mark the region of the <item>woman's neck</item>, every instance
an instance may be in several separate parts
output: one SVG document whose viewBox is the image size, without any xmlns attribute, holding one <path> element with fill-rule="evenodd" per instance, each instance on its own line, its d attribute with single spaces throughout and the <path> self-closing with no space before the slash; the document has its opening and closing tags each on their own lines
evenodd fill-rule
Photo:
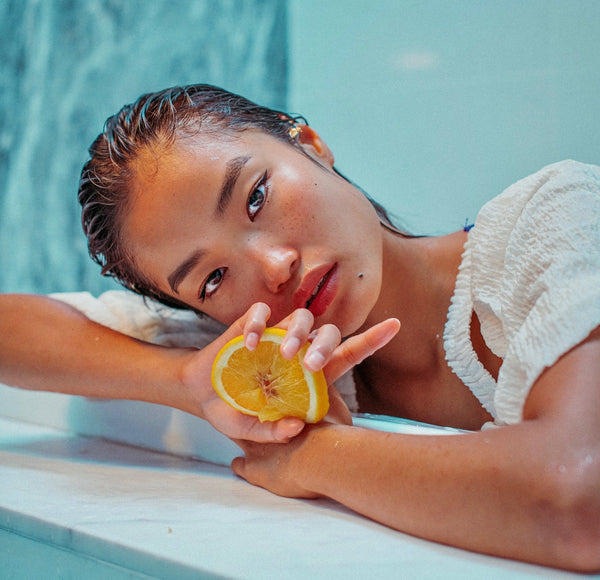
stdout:
<svg viewBox="0 0 600 580">
<path fill-rule="evenodd" d="M 397 336 L 387 345 L 361 364 L 356 370 L 357 386 L 357 398 L 360 408 L 366 412 L 389 414 L 427 422 L 469 429 L 477 429 L 490 418 L 474 395 L 451 370 L 446 362 L 443 338 L 444 329 L 467 234 L 463 231 L 441 237 L 408 239 L 385 237 L 384 248 L 384 273 L 380 298 L 370 315 L 370 324 L 391 316 L 399 317 L 402 326 Z"/>
<path fill-rule="evenodd" d="M 441 339 L 467 234 L 461 231 L 444 236 L 428 238 L 403 238 L 386 231 L 383 236 L 383 276 L 380 296 L 366 323 L 365 328 L 388 317 L 397 317 L 403 325 L 398 335 L 386 348 L 374 356 L 384 362 L 386 358 L 394 361 L 394 366 L 418 372 L 419 368 L 427 368 L 443 354 Z"/>
</svg>

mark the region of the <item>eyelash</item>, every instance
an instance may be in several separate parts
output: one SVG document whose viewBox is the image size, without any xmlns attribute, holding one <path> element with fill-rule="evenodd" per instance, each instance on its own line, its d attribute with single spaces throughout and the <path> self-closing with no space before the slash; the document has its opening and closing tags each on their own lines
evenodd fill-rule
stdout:
<svg viewBox="0 0 600 580">
<path fill-rule="evenodd" d="M 264 206 L 267 200 L 268 194 L 268 173 L 267 170 L 253 188 L 248 197 L 246 203 L 246 209 L 249 220 L 253 222 Z M 227 268 L 219 268 L 211 272 L 203 286 L 199 297 L 202 302 L 214 295 L 220 286 L 227 272 Z M 217 282 L 218 284 L 215 289 L 207 293 L 207 288 L 211 281 L 215 275 L 218 277 Z M 258 190 L 262 196 L 259 200 L 259 206 L 251 209 L 251 203 L 256 203 L 253 198 Z"/>
<path fill-rule="evenodd" d="M 266 171 L 257 183 L 253 188 L 247 200 L 246 204 L 247 208 L 247 213 L 250 220 L 253 221 L 264 206 L 267 200 L 269 190 L 268 185 L 268 172 Z M 258 208 L 251 215 L 250 208 L 250 204 L 253 197 L 255 193 L 261 189 L 263 187 L 263 191 L 260 192 L 262 197 L 260 200 L 260 204 Z"/>
</svg>

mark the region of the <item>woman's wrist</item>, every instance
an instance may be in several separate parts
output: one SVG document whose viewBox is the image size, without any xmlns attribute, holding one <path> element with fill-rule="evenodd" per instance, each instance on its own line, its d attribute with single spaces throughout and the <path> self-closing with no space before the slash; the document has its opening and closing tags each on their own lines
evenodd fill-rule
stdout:
<svg viewBox="0 0 600 580">
<path fill-rule="evenodd" d="M 355 428 L 351 426 L 324 421 L 315 425 L 307 425 L 304 431 L 297 439 L 302 438 L 292 466 L 294 480 L 305 490 L 314 495 L 334 498 L 337 481 L 336 472 L 340 463 L 345 461 L 348 456 L 344 450 Z"/>
<path fill-rule="evenodd" d="M 173 406 L 202 418 L 206 420 L 205 406 L 209 400 L 214 398 L 216 394 L 213 389 L 210 376 L 212 365 L 212 354 L 207 352 L 208 346 L 201 350 L 193 348 L 187 349 L 178 349 L 177 360 L 177 369 L 175 379 L 176 391 L 169 393 Z"/>
</svg>

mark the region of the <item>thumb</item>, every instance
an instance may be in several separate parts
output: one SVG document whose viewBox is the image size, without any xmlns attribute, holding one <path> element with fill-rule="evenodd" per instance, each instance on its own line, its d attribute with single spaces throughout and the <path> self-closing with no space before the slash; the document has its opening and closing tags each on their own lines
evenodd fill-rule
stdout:
<svg viewBox="0 0 600 580">
<path fill-rule="evenodd" d="M 285 417 L 275 422 L 266 422 L 262 423 L 256 418 L 243 415 L 237 431 L 238 432 L 232 435 L 236 438 L 261 443 L 285 443 L 300 433 L 304 427 L 304 422 L 300 419 L 293 417 Z"/>
<path fill-rule="evenodd" d="M 232 460 L 231 464 L 231 468 L 234 474 L 240 477 L 244 478 L 245 468 L 245 457 L 237 457 Z"/>
<path fill-rule="evenodd" d="M 242 430 L 243 435 L 237 434 L 236 437 L 244 439 L 251 442 L 262 443 L 286 443 L 291 439 L 296 436 L 304 429 L 305 423 L 301 419 L 294 417 L 285 417 L 276 421 L 266 421 L 262 423 L 256 418 L 248 416 L 244 416 L 247 421 L 248 427 Z"/>
</svg>

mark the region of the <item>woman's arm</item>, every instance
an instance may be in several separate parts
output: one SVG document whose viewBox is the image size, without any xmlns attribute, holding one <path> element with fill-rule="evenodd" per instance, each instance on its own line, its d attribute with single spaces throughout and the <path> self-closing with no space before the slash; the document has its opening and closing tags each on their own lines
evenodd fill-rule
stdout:
<svg viewBox="0 0 600 580">
<path fill-rule="evenodd" d="M 40 295 L 0 294 L 0 382 L 22 388 L 99 398 L 139 400 L 174 407 L 207 420 L 220 431 L 232 438 L 262 441 L 286 441 L 302 429 L 303 423 L 297 418 L 286 418 L 274 423 L 261 423 L 255 418 L 240 414 L 224 403 L 213 390 L 210 379 L 212 363 L 221 346 L 228 340 L 242 333 L 262 332 L 270 313 L 265 305 L 255 305 L 216 340 L 202 349 L 168 348 L 140 341 L 93 322 L 75 309 L 61 302 Z M 333 380 L 388 341 L 397 331 L 397 321 L 375 327 L 351 342 L 338 347 L 339 337 L 326 329 L 313 341 L 313 349 L 322 354 L 324 369 L 329 380 Z M 303 344 L 312 324 L 307 310 L 292 316 L 284 325 L 290 325 L 289 335 L 300 337 L 299 343 Z M 296 354 L 299 346 L 290 350 L 290 357 Z"/>
<path fill-rule="evenodd" d="M 43 296 L 15 294 L 0 296 L 0 381 L 12 386 L 35 390 L 51 391 L 82 396 L 113 399 L 131 399 L 170 406 L 208 420 L 219 430 L 231 437 L 248 438 L 260 441 L 285 441 L 302 429 L 302 423 L 296 419 L 285 419 L 277 423 L 262 424 L 253 418 L 235 412 L 216 396 L 210 382 L 210 369 L 216 353 L 231 333 L 241 333 L 241 327 L 238 323 L 221 339 L 212 343 L 202 350 L 164 347 L 140 341 L 93 322 L 71 306 Z"/>
<path fill-rule="evenodd" d="M 77 310 L 61 302 L 39 295 L 8 294 L 0 296 L 0 381 L 10 385 L 35 390 L 55 391 L 93 397 L 134 399 L 158 403 L 165 396 L 166 386 L 174 387 L 179 380 L 178 373 L 183 361 L 190 357 L 193 352 L 186 349 L 167 349 L 136 340 L 91 321 Z"/>
<path fill-rule="evenodd" d="M 392 527 L 427 539 L 480 552 L 579 571 L 596 571 L 600 569 L 600 365 L 600 332 L 596 331 L 587 341 L 564 356 L 538 379 L 528 399 L 523 422 L 517 425 L 464 435 L 446 436 L 415 436 L 387 433 L 331 424 L 307 428 L 303 434 L 285 446 L 245 445 L 246 458 L 237 458 L 233 464 L 234 471 L 251 482 L 268 488 L 278 494 L 305 497 L 328 496 L 367 516 Z"/>
</svg>

